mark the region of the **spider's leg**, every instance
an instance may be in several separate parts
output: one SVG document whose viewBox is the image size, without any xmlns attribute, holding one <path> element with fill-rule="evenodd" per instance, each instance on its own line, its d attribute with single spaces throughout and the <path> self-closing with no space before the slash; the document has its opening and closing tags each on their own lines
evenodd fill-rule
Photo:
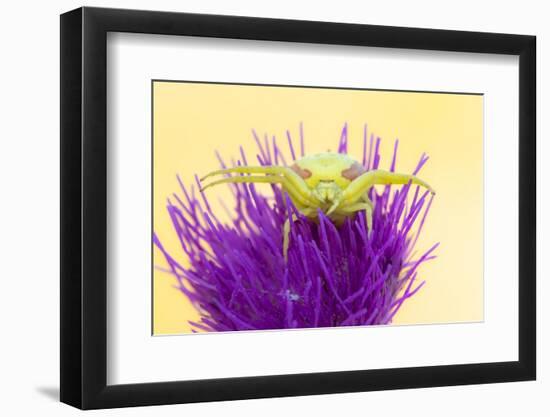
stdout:
<svg viewBox="0 0 550 417">
<path fill-rule="evenodd" d="M 369 199 L 368 201 L 357 202 L 342 208 L 340 210 L 345 213 L 348 214 L 363 210 L 365 213 L 368 231 L 369 235 L 372 230 L 372 226 L 373 204 Z"/>
<path fill-rule="evenodd" d="M 305 190 L 308 192 L 304 195 L 302 189 L 297 189 L 287 178 L 280 176 L 240 176 L 236 177 L 229 177 L 214 181 L 201 188 L 201 192 L 205 191 L 208 188 L 216 185 L 230 183 L 267 183 L 274 184 L 278 183 L 282 185 L 284 189 L 289 195 L 293 202 L 294 202 L 301 206 L 309 206 L 313 203 L 309 200 L 310 193 L 309 189 Z"/>
<path fill-rule="evenodd" d="M 216 175 L 221 175 L 235 173 L 252 174 L 256 174 L 279 175 L 287 179 L 288 183 L 292 185 L 296 191 L 299 191 L 310 203 L 305 205 L 315 205 L 317 200 L 313 197 L 309 188 L 303 179 L 294 171 L 288 167 L 274 166 L 241 166 L 231 168 L 213 171 L 204 176 L 201 180 L 202 181 L 209 177 Z"/>
<path fill-rule="evenodd" d="M 283 254 L 285 263 L 287 262 L 288 254 L 289 242 L 290 226 L 290 222 L 288 216 L 285 220 L 283 227 Z M 305 216 L 309 216 L 315 212 L 315 210 L 306 208 L 301 208 L 303 209 L 299 209 L 301 213 L 305 215 Z M 297 218 L 294 212 L 291 216 L 291 221 L 294 222 Z"/>
<path fill-rule="evenodd" d="M 289 241 L 290 227 L 290 223 L 289 218 L 286 218 L 284 223 L 283 230 L 283 253 L 285 264 L 287 261 L 288 255 Z M 295 214 L 291 215 L 293 223 L 295 219 Z"/>
<path fill-rule="evenodd" d="M 325 214 L 329 216 L 338 209 L 339 209 L 341 204 L 344 202 L 345 196 L 346 195 L 342 195 L 340 198 L 336 199 L 327 211 Z M 358 201 L 362 201 L 366 203 L 372 204 L 368 196 L 368 191 L 366 191 L 359 197 Z M 346 202 L 348 204 L 348 208 L 350 203 L 346 201 Z M 340 211 L 345 211 L 345 209 L 344 209 Z"/>
<path fill-rule="evenodd" d="M 343 202 L 347 204 L 357 202 L 373 185 L 405 184 L 410 183 L 425 187 L 435 195 L 435 191 L 425 182 L 416 176 L 406 174 L 402 174 L 381 170 L 371 170 L 373 171 L 368 171 L 353 180 L 343 192 Z"/>
</svg>

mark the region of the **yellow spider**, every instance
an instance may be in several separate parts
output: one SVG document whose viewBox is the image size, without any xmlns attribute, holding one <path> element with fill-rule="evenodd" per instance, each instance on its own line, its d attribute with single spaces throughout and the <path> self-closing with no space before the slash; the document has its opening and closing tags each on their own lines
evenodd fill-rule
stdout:
<svg viewBox="0 0 550 417">
<path fill-rule="evenodd" d="M 298 210 L 307 217 L 311 219 L 317 219 L 319 209 L 336 224 L 341 224 L 345 218 L 353 215 L 360 210 L 365 212 L 368 230 L 372 229 L 372 218 L 373 204 L 367 193 L 373 185 L 406 184 L 410 182 L 425 187 L 435 194 L 434 190 L 426 183 L 416 176 L 391 172 L 377 169 L 366 171 L 363 166 L 346 154 L 327 152 L 302 157 L 294 162 L 290 167 L 282 166 L 245 166 L 213 171 L 202 178 L 201 182 L 210 176 L 230 174 L 252 174 L 247 176 L 233 176 L 214 181 L 203 187 L 201 191 L 215 185 L 227 183 L 261 183 L 280 184 Z M 290 225 L 287 219 L 284 225 L 283 252 L 286 260 L 288 250 Z M 253 174 L 266 174 L 266 176 Z"/>
</svg>

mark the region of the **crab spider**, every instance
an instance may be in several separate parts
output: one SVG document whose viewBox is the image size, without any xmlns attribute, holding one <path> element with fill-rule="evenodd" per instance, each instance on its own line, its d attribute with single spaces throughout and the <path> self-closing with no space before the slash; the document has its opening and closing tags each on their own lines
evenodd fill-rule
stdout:
<svg viewBox="0 0 550 417">
<path fill-rule="evenodd" d="M 373 204 L 367 194 L 373 185 L 403 184 L 412 183 L 426 188 L 435 194 L 434 190 L 424 181 L 413 175 L 402 174 L 381 170 L 374 170 L 366 171 L 362 165 L 346 154 L 326 152 L 302 157 L 294 162 L 290 167 L 282 166 L 243 166 L 213 171 L 202 178 L 201 182 L 212 176 L 232 174 L 250 174 L 246 176 L 231 176 L 211 182 L 203 187 L 201 192 L 214 185 L 230 183 L 261 183 L 280 184 L 298 210 L 304 215 L 311 219 L 317 218 L 319 209 L 336 224 L 342 223 L 345 218 L 353 215 L 357 212 L 364 211 L 369 232 L 372 227 Z M 286 261 L 289 243 L 290 222 L 286 219 L 283 229 L 283 253 Z"/>
</svg>

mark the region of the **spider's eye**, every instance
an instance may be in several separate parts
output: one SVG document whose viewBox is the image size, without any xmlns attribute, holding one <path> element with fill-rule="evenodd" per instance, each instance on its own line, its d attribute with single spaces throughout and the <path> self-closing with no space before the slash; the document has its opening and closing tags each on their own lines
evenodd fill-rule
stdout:
<svg viewBox="0 0 550 417">
<path fill-rule="evenodd" d="M 311 171 L 310 170 L 301 168 L 300 166 L 295 163 L 296 164 L 291 165 L 291 169 L 298 174 L 301 178 L 306 179 L 310 178 L 312 175 Z"/>
<path fill-rule="evenodd" d="M 343 177 L 351 181 L 352 181 L 361 175 L 365 172 L 365 170 L 363 166 L 357 162 L 354 162 L 350 167 L 346 169 L 341 172 L 342 177 Z"/>
</svg>

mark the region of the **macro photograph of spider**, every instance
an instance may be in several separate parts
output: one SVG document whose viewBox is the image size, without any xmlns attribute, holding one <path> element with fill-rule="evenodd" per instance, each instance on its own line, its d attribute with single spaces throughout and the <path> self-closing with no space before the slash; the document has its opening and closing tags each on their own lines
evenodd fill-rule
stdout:
<svg viewBox="0 0 550 417">
<path fill-rule="evenodd" d="M 295 161 L 290 167 L 282 166 L 256 166 L 236 167 L 213 171 L 202 178 L 201 182 L 212 176 L 230 174 L 267 174 L 263 176 L 256 175 L 242 176 L 234 176 L 218 180 L 201 187 L 201 192 L 214 185 L 230 183 L 259 183 L 280 184 L 284 192 L 288 194 L 294 206 L 306 217 L 313 220 L 317 219 L 320 211 L 336 225 L 341 225 L 345 218 L 354 216 L 358 212 L 364 212 L 368 231 L 372 231 L 372 220 L 373 204 L 368 195 L 369 190 L 375 185 L 405 184 L 409 183 L 423 186 L 435 194 L 429 185 L 414 175 L 396 173 L 378 169 L 367 171 L 363 166 L 348 155 L 341 153 L 325 152 L 302 157 Z M 289 243 L 288 238 L 290 227 L 290 219 L 286 219 L 283 228 L 283 253 L 286 259 Z"/>
<path fill-rule="evenodd" d="M 197 333 L 475 322 L 483 319 L 482 234 L 482 97 L 473 95 L 339 90 L 211 84 L 159 81 L 154 84 L 153 141 L 154 150 L 153 273 L 153 335 Z M 366 109 L 378 123 L 367 124 L 359 109 Z M 303 121 L 293 116 L 299 111 L 307 111 Z"/>
</svg>

